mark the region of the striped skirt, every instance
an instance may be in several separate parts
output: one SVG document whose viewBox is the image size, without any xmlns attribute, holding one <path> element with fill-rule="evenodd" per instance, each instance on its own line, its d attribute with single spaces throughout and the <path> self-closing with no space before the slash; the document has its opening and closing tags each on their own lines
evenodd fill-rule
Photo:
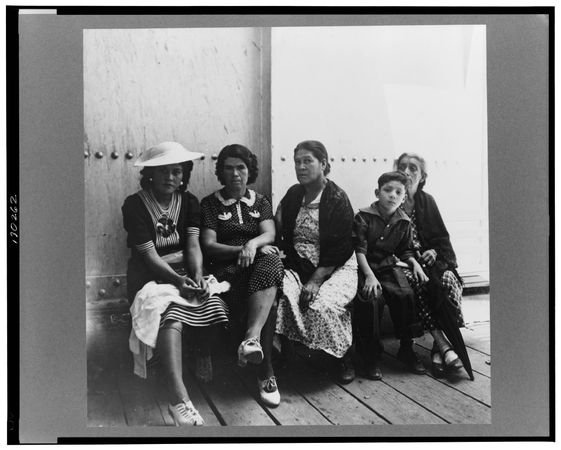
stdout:
<svg viewBox="0 0 561 450">
<path fill-rule="evenodd" d="M 219 324 L 224 324 L 228 322 L 228 308 L 222 299 L 217 296 L 211 296 L 206 302 L 198 306 L 188 307 L 183 306 L 176 303 L 171 303 L 161 316 L 160 328 L 166 320 L 172 320 L 179 321 L 187 325 L 194 327 L 204 327 Z"/>
</svg>

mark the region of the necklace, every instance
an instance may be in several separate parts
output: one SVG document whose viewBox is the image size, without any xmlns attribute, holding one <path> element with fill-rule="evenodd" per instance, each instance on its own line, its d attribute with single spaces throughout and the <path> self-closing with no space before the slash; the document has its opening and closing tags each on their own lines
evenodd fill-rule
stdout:
<svg viewBox="0 0 561 450">
<path fill-rule="evenodd" d="M 160 214 L 158 220 L 156 224 L 156 230 L 162 237 L 166 238 L 172 235 L 176 229 L 176 225 L 173 220 L 170 216 L 170 211 L 173 206 L 173 194 L 166 207 L 162 206 L 162 205 L 155 195 L 154 196 L 155 202 Z"/>
</svg>

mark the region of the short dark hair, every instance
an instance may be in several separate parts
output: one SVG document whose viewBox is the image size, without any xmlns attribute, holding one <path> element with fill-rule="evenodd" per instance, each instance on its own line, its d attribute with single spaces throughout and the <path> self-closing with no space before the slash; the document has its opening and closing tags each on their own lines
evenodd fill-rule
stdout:
<svg viewBox="0 0 561 450">
<path fill-rule="evenodd" d="M 392 181 L 396 181 L 404 185 L 405 189 L 409 186 L 410 182 L 409 178 L 407 176 L 404 172 L 398 171 L 388 172 L 384 173 L 379 177 L 378 182 L 378 188 L 380 189 L 386 184 Z"/>
<path fill-rule="evenodd" d="M 325 147 L 321 142 L 313 140 L 308 140 L 299 143 L 294 150 L 294 155 L 300 150 L 308 150 L 313 154 L 315 158 L 322 162 L 326 162 L 326 167 L 323 172 L 325 176 L 329 175 L 331 166 L 330 165 L 327 151 Z"/>
<path fill-rule="evenodd" d="M 258 164 L 257 157 L 245 146 L 238 144 L 232 144 L 224 147 L 220 152 L 217 160 L 215 173 L 220 183 L 223 185 L 225 184 L 223 174 L 225 160 L 229 157 L 241 159 L 244 162 L 248 169 L 248 178 L 247 185 L 251 184 L 255 182 L 257 178 L 259 170 L 258 169 Z"/>
<path fill-rule="evenodd" d="M 182 177 L 183 184 L 179 186 L 177 190 L 184 193 L 187 189 L 193 167 L 193 161 L 188 161 L 180 163 L 183 173 L 183 179 Z M 149 189 L 151 183 L 150 179 L 153 175 L 153 173 L 157 166 L 146 166 L 140 171 L 141 177 L 140 184 L 142 189 L 147 190 Z"/>
<path fill-rule="evenodd" d="M 400 162 L 404 157 L 413 158 L 417 159 L 419 161 L 420 165 L 422 179 L 419 183 L 418 188 L 421 191 L 426 183 L 426 180 L 428 176 L 427 170 L 426 166 L 427 166 L 425 159 L 418 154 L 409 152 L 405 152 L 400 155 L 396 161 L 395 165 L 395 169 L 399 171 L 399 166 Z"/>
</svg>

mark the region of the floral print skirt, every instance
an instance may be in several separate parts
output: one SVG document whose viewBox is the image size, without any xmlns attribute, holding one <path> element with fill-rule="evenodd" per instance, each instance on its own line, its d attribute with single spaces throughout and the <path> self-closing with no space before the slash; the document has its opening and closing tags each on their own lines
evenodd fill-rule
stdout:
<svg viewBox="0 0 561 450">
<path fill-rule="evenodd" d="M 351 314 L 348 306 L 356 295 L 358 281 L 356 257 L 354 253 L 343 266 L 336 269 L 331 276 L 321 286 L 316 297 L 307 308 L 301 308 L 299 304 L 299 298 L 303 286 L 297 274 L 291 270 L 285 270 L 283 285 L 283 294 L 280 299 L 277 313 L 276 332 L 292 340 L 300 342 L 309 348 L 322 350 L 337 358 L 343 357 L 352 344 L 352 331 Z"/>
<path fill-rule="evenodd" d="M 415 293 L 416 297 L 417 316 L 422 323 L 425 331 L 430 331 L 440 327 L 430 307 L 429 298 L 430 293 L 420 285 L 418 283 L 409 269 L 404 269 L 408 281 Z M 461 283 L 456 277 L 452 271 L 447 270 L 443 274 L 439 281 L 447 294 L 447 298 L 452 307 L 455 321 L 458 327 L 465 327 L 461 306 L 462 298 L 462 292 L 463 288 Z"/>
</svg>

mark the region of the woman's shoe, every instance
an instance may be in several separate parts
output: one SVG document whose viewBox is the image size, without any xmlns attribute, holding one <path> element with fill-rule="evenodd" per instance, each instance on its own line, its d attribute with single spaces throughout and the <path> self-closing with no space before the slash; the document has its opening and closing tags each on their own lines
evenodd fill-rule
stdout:
<svg viewBox="0 0 561 450">
<path fill-rule="evenodd" d="M 199 426 L 204 425 L 204 421 L 197 410 L 194 407 L 191 401 L 187 401 L 183 400 L 183 401 L 175 405 L 169 405 L 169 410 L 176 426 Z"/>
<path fill-rule="evenodd" d="M 196 361 L 195 375 L 198 380 L 204 383 L 210 383 L 213 378 L 213 373 L 212 360 L 210 355 L 205 355 L 203 356 L 197 356 Z"/>
<path fill-rule="evenodd" d="M 445 370 L 441 354 L 437 346 L 433 344 L 433 348 L 431 350 L 432 373 L 435 378 L 440 378 L 444 377 L 444 370 Z"/>
<path fill-rule="evenodd" d="M 280 403 L 280 394 L 276 382 L 275 376 L 271 376 L 271 377 L 265 380 L 261 380 L 258 378 L 257 380 L 259 395 L 261 402 L 265 405 L 269 407 L 277 407 Z"/>
<path fill-rule="evenodd" d="M 445 350 L 443 355 L 444 357 L 444 363 L 446 366 L 448 368 L 456 370 L 463 368 L 463 365 L 459 357 L 456 353 L 452 348 L 447 348 L 449 349 Z"/>
<path fill-rule="evenodd" d="M 260 364 L 263 360 L 263 352 L 258 338 L 254 337 L 243 341 L 238 348 L 238 365 L 243 368 L 248 362 L 254 364 Z"/>
<path fill-rule="evenodd" d="M 337 380 L 342 384 L 346 384 L 350 383 L 354 380 L 356 375 L 353 363 L 350 357 L 346 355 L 341 358 L 338 358 L 336 364 L 337 376 Z"/>
</svg>

